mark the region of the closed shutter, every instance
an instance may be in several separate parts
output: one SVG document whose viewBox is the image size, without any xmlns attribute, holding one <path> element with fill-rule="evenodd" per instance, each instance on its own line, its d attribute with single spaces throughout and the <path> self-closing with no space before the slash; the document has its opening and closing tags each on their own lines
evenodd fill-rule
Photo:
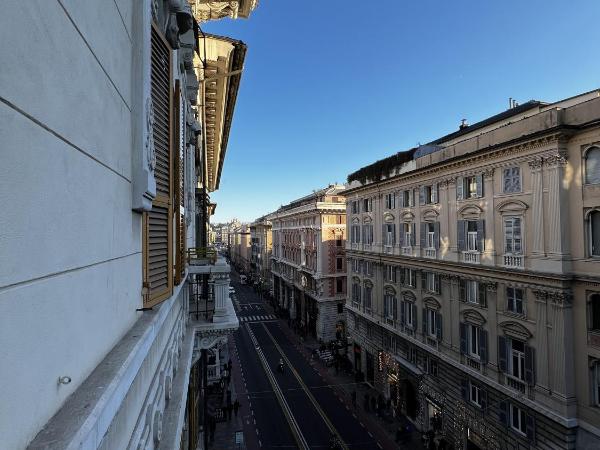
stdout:
<svg viewBox="0 0 600 450">
<path fill-rule="evenodd" d="M 464 196 L 464 181 L 463 177 L 458 177 L 456 181 L 456 196 L 457 200 L 463 200 Z"/>
<path fill-rule="evenodd" d="M 477 221 L 477 243 L 478 247 L 477 250 L 482 253 L 485 249 L 485 222 L 484 220 L 481 220 Z"/>
<path fill-rule="evenodd" d="M 176 243 L 174 283 L 179 285 L 185 276 L 185 233 L 186 229 L 184 212 L 185 186 L 185 178 L 184 174 L 185 166 L 185 150 L 183 120 L 183 113 L 182 108 L 184 104 L 181 98 L 180 81 L 176 80 L 175 84 L 174 101 L 174 138 L 173 142 L 174 156 L 174 213 L 176 232 L 175 245 Z"/>
<path fill-rule="evenodd" d="M 479 198 L 483 197 L 483 175 L 481 174 L 477 175 L 476 176 L 476 189 L 477 197 Z"/>
<path fill-rule="evenodd" d="M 439 196 L 438 187 L 438 183 L 434 183 L 431 187 L 431 203 L 436 204 L 439 202 Z"/>
<path fill-rule="evenodd" d="M 467 328 L 465 323 L 459 323 L 459 327 L 460 347 L 460 353 L 462 354 L 466 354 L 467 352 Z"/>
<path fill-rule="evenodd" d="M 421 186 L 419 189 L 419 205 L 423 206 L 424 204 L 425 206 L 426 198 L 425 186 Z"/>
<path fill-rule="evenodd" d="M 466 245 L 465 241 L 467 226 L 467 222 L 463 220 L 459 220 L 457 223 L 457 237 L 458 249 L 459 251 L 463 251 L 466 249 Z"/>
<path fill-rule="evenodd" d="M 155 172 L 156 186 L 156 196 L 153 202 L 152 210 L 144 214 L 143 221 L 143 267 L 145 293 L 144 298 L 144 307 L 151 307 L 166 299 L 171 295 L 173 283 L 172 260 L 172 180 L 172 154 L 171 147 L 172 143 L 171 92 L 171 48 L 156 26 L 152 23 L 151 38 L 151 95 L 154 111 L 153 137 L 156 162 Z"/>
<path fill-rule="evenodd" d="M 480 328 L 478 331 L 479 335 L 479 352 L 482 364 L 487 364 L 488 360 L 488 334 L 486 330 Z"/>
<path fill-rule="evenodd" d="M 440 246 L 440 222 L 435 222 L 434 225 L 434 234 L 435 232 L 434 242 L 436 250 L 439 250 Z"/>
<path fill-rule="evenodd" d="M 426 336 L 428 332 L 428 325 L 427 310 L 426 308 L 422 308 L 422 332 L 423 336 Z"/>
<path fill-rule="evenodd" d="M 414 248 L 416 241 L 416 226 L 415 222 L 410 224 L 411 228 L 411 241 L 410 246 L 413 246 Z"/>
<path fill-rule="evenodd" d="M 507 372 L 507 339 L 503 336 L 498 336 L 498 367 L 501 372 Z"/>
<path fill-rule="evenodd" d="M 426 248 L 427 227 L 427 223 L 422 222 L 420 225 L 420 246 L 422 249 Z"/>
<path fill-rule="evenodd" d="M 478 301 L 479 305 L 485 307 L 487 306 L 486 290 L 486 286 L 483 282 L 478 282 Z"/>
<path fill-rule="evenodd" d="M 443 336 L 442 331 L 442 317 L 440 313 L 438 312 L 436 312 L 436 335 L 438 340 L 441 341 Z"/>
<path fill-rule="evenodd" d="M 462 379 L 461 382 L 461 396 L 464 401 L 468 401 L 469 399 L 469 384 L 468 380 L 464 379 Z"/>
<path fill-rule="evenodd" d="M 525 381 L 530 385 L 535 385 L 535 349 L 529 346 L 525 346 Z"/>
<path fill-rule="evenodd" d="M 401 307 L 400 311 L 401 313 L 401 318 L 400 320 L 402 325 L 406 324 L 405 323 L 405 308 L 410 305 L 403 301 L 400 303 Z"/>
<path fill-rule="evenodd" d="M 585 158 L 586 184 L 600 184 L 600 148 L 594 147 L 587 152 Z"/>
</svg>

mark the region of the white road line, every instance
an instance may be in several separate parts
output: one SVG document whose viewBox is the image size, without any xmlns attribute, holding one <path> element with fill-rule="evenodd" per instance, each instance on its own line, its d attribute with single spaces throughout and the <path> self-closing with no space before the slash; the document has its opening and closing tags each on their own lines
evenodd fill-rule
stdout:
<svg viewBox="0 0 600 450">
<path fill-rule="evenodd" d="M 378 442 L 377 441 L 377 445 L 380 449 L 384 450 L 383 449 L 382 445 Z"/>
<path fill-rule="evenodd" d="M 257 428 L 255 430 L 258 437 L 259 433 L 259 432 Z"/>
<path fill-rule="evenodd" d="M 372 439 L 373 437 L 373 436 L 371 432 L 368 432 L 368 434 Z"/>
<path fill-rule="evenodd" d="M 262 447 L 262 444 L 260 440 L 257 442 L 259 443 L 259 447 Z"/>
</svg>

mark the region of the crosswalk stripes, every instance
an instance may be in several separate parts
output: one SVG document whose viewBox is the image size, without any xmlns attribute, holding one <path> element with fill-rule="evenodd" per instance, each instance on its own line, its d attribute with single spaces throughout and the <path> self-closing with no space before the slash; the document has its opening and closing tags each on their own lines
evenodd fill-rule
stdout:
<svg viewBox="0 0 600 450">
<path fill-rule="evenodd" d="M 260 321 L 273 320 L 277 318 L 273 315 L 271 314 L 269 315 L 248 316 L 245 316 L 239 317 L 239 321 L 242 322 L 255 322 Z"/>
</svg>

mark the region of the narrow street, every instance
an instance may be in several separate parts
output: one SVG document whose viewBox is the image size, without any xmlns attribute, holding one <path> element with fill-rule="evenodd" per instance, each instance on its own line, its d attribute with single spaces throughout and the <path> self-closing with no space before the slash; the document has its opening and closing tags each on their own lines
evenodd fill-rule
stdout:
<svg viewBox="0 0 600 450">
<path fill-rule="evenodd" d="M 250 286 L 240 284 L 238 273 L 232 273 L 232 285 L 235 290 L 234 304 L 240 321 L 240 328 L 234 335 L 245 391 L 240 393 L 240 398 L 248 403 L 251 419 L 247 424 L 254 424 L 258 446 L 262 448 L 295 448 L 303 445 L 307 448 L 329 448 L 332 435 L 336 435 L 343 449 L 378 449 L 382 448 L 364 427 L 340 401 L 331 388 L 292 343 L 280 327 L 287 326 L 268 311 L 260 297 Z M 283 359 L 285 368 L 283 374 L 277 370 L 279 359 Z"/>
</svg>

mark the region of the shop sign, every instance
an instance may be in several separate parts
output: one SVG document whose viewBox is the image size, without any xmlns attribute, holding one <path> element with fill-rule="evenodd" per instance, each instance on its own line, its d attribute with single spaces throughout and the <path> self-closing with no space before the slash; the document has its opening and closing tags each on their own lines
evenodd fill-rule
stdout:
<svg viewBox="0 0 600 450">
<path fill-rule="evenodd" d="M 378 354 L 378 370 L 379 372 L 383 372 L 384 364 L 385 364 L 384 353 L 383 351 L 379 351 Z"/>
</svg>

